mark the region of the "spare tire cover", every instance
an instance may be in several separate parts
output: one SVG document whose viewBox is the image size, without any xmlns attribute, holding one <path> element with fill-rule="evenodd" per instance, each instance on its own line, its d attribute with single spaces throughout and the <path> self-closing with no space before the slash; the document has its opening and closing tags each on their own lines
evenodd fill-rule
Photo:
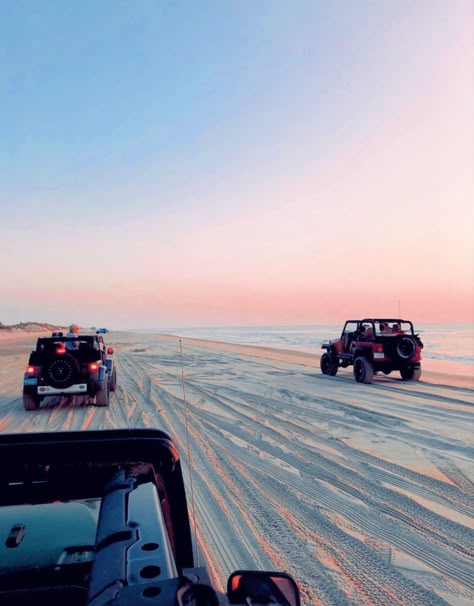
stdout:
<svg viewBox="0 0 474 606">
<path fill-rule="evenodd" d="M 401 339 L 397 345 L 397 352 L 400 357 L 407 360 L 411 358 L 415 354 L 416 350 L 416 346 L 414 340 L 411 338 L 406 336 Z"/>
<path fill-rule="evenodd" d="M 69 387 L 75 383 L 79 375 L 79 365 L 77 360 L 69 354 L 67 354 L 56 357 L 48 363 L 45 373 L 46 382 L 53 387 L 59 389 Z"/>
</svg>

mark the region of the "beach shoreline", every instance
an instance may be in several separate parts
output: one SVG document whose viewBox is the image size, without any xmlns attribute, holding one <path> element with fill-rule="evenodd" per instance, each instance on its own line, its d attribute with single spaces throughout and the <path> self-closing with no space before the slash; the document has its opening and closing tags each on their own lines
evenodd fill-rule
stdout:
<svg viewBox="0 0 474 606">
<path fill-rule="evenodd" d="M 314 367 L 316 371 L 320 373 L 319 364 L 320 355 L 311 352 L 259 345 L 234 343 L 193 337 L 188 337 L 157 332 L 148 332 L 144 333 L 123 331 L 113 331 L 105 336 L 107 342 L 113 343 L 126 335 L 128 339 L 139 341 L 151 337 L 157 338 L 167 342 L 174 342 L 185 344 L 193 344 L 200 347 L 238 353 L 244 356 L 267 358 L 290 364 L 296 364 L 309 367 Z M 444 384 L 455 387 L 464 387 L 474 389 L 474 369 L 470 364 L 425 358 L 422 361 L 422 376 L 421 381 L 431 382 L 437 384 Z M 12 332 L 0 331 L 0 342 L 21 342 L 31 340 L 32 347 L 39 336 L 50 336 L 50 331 L 46 333 L 21 331 Z M 350 367 L 343 372 L 352 372 Z"/>
<path fill-rule="evenodd" d="M 187 343 L 206 348 L 232 352 L 253 357 L 267 358 L 286 363 L 314 367 L 316 371 L 320 372 L 319 363 L 320 355 L 313 353 L 281 348 L 257 345 L 230 343 L 221 341 L 159 333 L 141 333 L 155 336 L 166 341 L 181 341 L 183 345 Z M 422 359 L 422 365 L 423 371 L 421 380 L 438 384 L 444 384 L 456 387 L 465 387 L 474 389 L 474 370 L 471 365 L 442 360 Z M 352 372 L 351 367 L 343 372 Z M 110 333 L 109 338 L 114 334 L 124 334 L 122 333 Z M 138 333 L 124 333 L 132 336 Z"/>
</svg>

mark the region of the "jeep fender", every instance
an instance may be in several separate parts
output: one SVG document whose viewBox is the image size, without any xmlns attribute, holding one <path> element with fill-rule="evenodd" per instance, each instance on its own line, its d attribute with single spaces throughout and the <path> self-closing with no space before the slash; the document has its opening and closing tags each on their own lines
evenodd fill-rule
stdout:
<svg viewBox="0 0 474 606">
<path fill-rule="evenodd" d="M 373 352 L 371 348 L 367 347 L 355 347 L 351 352 L 354 359 L 358 357 L 364 357 L 370 360 L 374 359 L 373 358 Z"/>
</svg>

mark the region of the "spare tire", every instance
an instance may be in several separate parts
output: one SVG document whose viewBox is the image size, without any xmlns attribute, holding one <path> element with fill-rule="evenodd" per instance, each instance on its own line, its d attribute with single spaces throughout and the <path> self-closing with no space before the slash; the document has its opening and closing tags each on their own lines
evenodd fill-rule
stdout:
<svg viewBox="0 0 474 606">
<path fill-rule="evenodd" d="M 416 351 L 416 345 L 414 339 L 407 336 L 405 336 L 398 342 L 396 347 L 397 353 L 400 358 L 407 360 L 411 358 L 415 355 Z"/>
<path fill-rule="evenodd" d="M 55 388 L 62 389 L 69 387 L 77 382 L 80 372 L 80 367 L 78 362 L 71 354 L 63 354 L 63 355 L 53 358 L 47 365 L 44 372 L 46 383 Z"/>
</svg>

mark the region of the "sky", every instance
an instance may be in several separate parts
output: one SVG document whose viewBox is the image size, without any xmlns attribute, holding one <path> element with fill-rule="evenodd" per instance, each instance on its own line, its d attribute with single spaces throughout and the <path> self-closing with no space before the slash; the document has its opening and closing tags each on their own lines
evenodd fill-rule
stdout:
<svg viewBox="0 0 474 606">
<path fill-rule="evenodd" d="M 334 323 L 361 316 L 401 315 L 416 322 L 474 322 L 474 5 L 471 0 L 346 0 L 124 1 L 0 0 L 0 322 L 34 321 L 126 328 Z"/>
</svg>

